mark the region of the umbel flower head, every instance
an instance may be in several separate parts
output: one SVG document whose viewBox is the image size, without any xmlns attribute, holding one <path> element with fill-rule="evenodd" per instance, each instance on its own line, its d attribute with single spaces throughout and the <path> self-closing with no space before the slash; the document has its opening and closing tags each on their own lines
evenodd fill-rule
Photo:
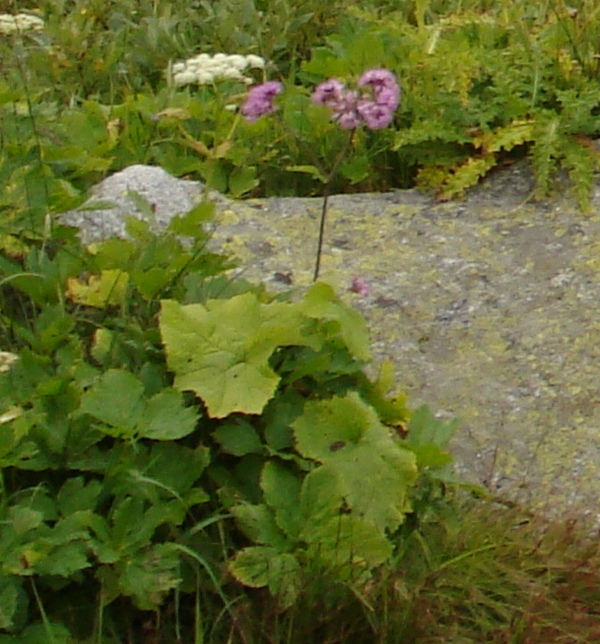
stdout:
<svg viewBox="0 0 600 644">
<path fill-rule="evenodd" d="M 27 31 L 41 31 L 44 27 L 44 21 L 40 18 L 36 16 L 24 13 L 19 13 L 14 15 L 10 14 L 0 14 L 0 35 L 9 35 L 15 33 L 19 33 Z"/>
<path fill-rule="evenodd" d="M 370 129 L 382 129 L 388 127 L 392 122 L 394 113 L 399 104 L 401 93 L 399 85 L 393 73 L 383 68 L 374 68 L 363 73 L 358 82 L 359 91 L 349 89 L 340 81 L 336 79 L 330 79 L 318 85 L 312 96 L 313 103 L 327 107 L 333 112 L 332 119 L 338 122 L 342 129 L 354 129 L 363 123 Z"/>
<path fill-rule="evenodd" d="M 7 373 L 15 363 L 19 360 L 19 356 L 11 352 L 0 351 L 0 373 Z"/>
<path fill-rule="evenodd" d="M 174 84 L 178 87 L 191 84 L 206 85 L 211 84 L 215 81 L 228 79 L 235 80 L 248 84 L 252 83 L 252 79 L 243 74 L 248 69 L 264 69 L 265 65 L 264 59 L 255 55 L 244 55 L 218 53 L 213 56 L 203 53 L 182 62 L 177 62 L 172 65 L 171 71 Z"/>
</svg>

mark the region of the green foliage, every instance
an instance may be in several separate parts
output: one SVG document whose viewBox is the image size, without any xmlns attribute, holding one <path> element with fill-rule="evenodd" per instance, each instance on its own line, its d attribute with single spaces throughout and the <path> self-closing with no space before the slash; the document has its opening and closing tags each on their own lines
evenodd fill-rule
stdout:
<svg viewBox="0 0 600 644">
<path fill-rule="evenodd" d="M 44 31 L 0 35 L 0 299 L 0 347 L 0 406 L 0 642 L 201 641 L 399 641 L 419 635 L 432 639 L 482 641 L 539 635 L 539 641 L 565 636 L 575 624 L 590 624 L 597 613 L 597 567 L 584 568 L 597 554 L 574 555 L 562 568 L 534 530 L 522 543 L 511 538 L 530 522 L 507 517 L 490 543 L 489 528 L 501 514 L 494 503 L 489 516 L 459 515 L 449 493 L 454 486 L 448 442 L 457 424 L 440 422 L 427 407 L 409 413 L 404 396 L 393 395 L 392 366 L 384 364 L 375 382 L 364 374 L 370 351 L 364 321 L 324 284 L 317 284 L 301 298 L 273 299 L 260 288 L 228 278 L 229 259 L 208 253 L 202 225 L 212 212 L 207 204 L 172 222 L 167 233 L 155 237 L 144 222 L 129 222 L 130 240 L 113 239 L 83 250 L 71 230 L 55 225 L 53 216 L 82 202 L 86 189 L 105 175 L 133 163 L 155 163 L 237 197 L 249 194 L 311 194 L 320 191 L 348 138 L 308 96 L 313 85 L 333 75 L 353 81 L 368 66 L 387 66 L 401 78 L 404 95 L 395 131 L 356 133 L 331 190 L 378 190 L 417 183 L 446 198 L 463 193 L 496 165 L 529 154 L 541 194 L 550 189 L 557 168 L 567 169 L 580 203 L 585 206 L 599 157 L 592 141 L 598 134 L 597 44 L 600 38 L 599 8 L 587 1 L 572 8 L 557 0 L 535 6 L 508 1 L 321 2 L 77 0 L 9 2 L 8 11 L 32 10 L 45 19 Z M 252 78 L 285 78 L 277 119 L 248 124 L 236 113 L 247 87 L 233 79 L 198 88 L 175 88 L 167 71 L 171 63 L 200 51 L 262 54 L 270 63 Z M 521 560 L 524 550 L 540 556 L 525 571 Z M 564 599 L 565 578 L 575 590 Z"/>
<path fill-rule="evenodd" d="M 214 604 L 218 596 L 225 611 L 244 588 L 268 588 L 282 609 L 291 610 L 304 592 L 309 578 L 327 578 L 342 584 L 365 584 L 397 549 L 396 533 L 415 512 L 416 482 L 430 480 L 438 465 L 421 457 L 440 437 L 434 417 L 422 417 L 418 450 L 393 429 L 410 418 L 403 399 L 385 395 L 392 384 L 388 366 L 374 383 L 362 371 L 370 356 L 365 321 L 325 284 L 315 284 L 301 299 L 276 300 L 246 283 L 228 284 L 224 272 L 232 263 L 208 252 L 203 224 L 211 207 L 204 205 L 173 221 L 160 237 L 150 233 L 148 224 L 133 219 L 128 226 L 131 239 L 113 239 L 84 248 L 75 243 L 70 230 L 59 227 L 42 240 L 22 242 L 27 251 L 3 257 L 1 346 L 10 347 L 0 371 L 0 519 L 4 527 L 0 534 L 0 627 L 28 639 L 36 628 L 46 636 L 100 639 L 117 625 L 123 600 L 131 611 L 159 611 L 176 596 Z M 96 618 L 80 621 L 55 606 L 56 593 L 75 602 L 80 587 Z M 33 626 L 34 605 L 42 613 L 42 623 Z M 231 577 L 226 584 L 219 578 L 226 565 Z"/>
<path fill-rule="evenodd" d="M 561 165 L 568 170 L 582 207 L 588 202 L 591 172 L 598 167 L 598 157 L 588 139 L 598 135 L 597 112 L 600 104 L 592 42 L 598 36 L 595 17 L 582 18 L 587 11 L 596 16 L 598 11 L 587 6 L 569 19 L 561 2 L 547 3 L 531 11 L 521 3 L 505 3 L 484 13 L 475 9 L 453 14 L 418 11 L 431 3 L 415 3 L 416 25 L 400 19 L 400 13 L 383 18 L 363 11 L 348 19 L 348 29 L 328 38 L 326 46 L 314 50 L 311 60 L 302 66 L 304 79 L 331 75 L 346 76 L 367 65 L 382 65 L 394 70 L 402 81 L 404 92 L 398 130 L 388 145 L 398 154 L 392 161 L 395 168 L 413 168 L 418 185 L 435 188 L 442 199 L 462 194 L 497 164 L 532 153 L 540 195 L 548 192 L 551 177 Z M 589 40 L 590 50 L 579 46 L 570 30 L 576 24 L 578 37 Z"/>
<path fill-rule="evenodd" d="M 377 133 L 362 132 L 352 140 L 352 153 L 340 168 L 331 190 L 377 190 L 414 185 L 433 189 L 444 199 L 462 194 L 495 167 L 526 155 L 532 159 L 540 196 L 549 192 L 557 169 L 566 168 L 581 206 L 589 202 L 591 178 L 599 163 L 592 140 L 598 136 L 597 42 L 600 37 L 599 9 L 586 2 L 572 12 L 559 0 L 530 8 L 521 3 L 442 2 L 374 3 L 325 4 L 312 1 L 266 3 L 232 0 L 225 2 L 44 2 L 45 30 L 0 37 L 3 64 L 0 85 L 1 137 L 0 174 L 6 187 L 0 201 L 6 220 L 39 229 L 50 202 L 53 213 L 68 209 L 81 200 L 82 191 L 110 172 L 134 163 L 157 163 L 176 175 L 191 175 L 237 197 L 249 194 L 290 195 L 319 193 L 345 137 L 326 112 L 310 103 L 309 93 L 316 83 L 333 76 L 353 81 L 367 67 L 388 67 L 400 78 L 404 94 L 394 130 Z M 198 87 L 174 87 L 168 73 L 169 65 L 199 52 L 258 53 L 269 62 L 265 70 L 251 72 L 255 82 L 279 76 L 287 82 L 279 103 L 281 120 L 246 124 L 235 113 L 246 93 L 245 84 L 229 79 Z"/>
<path fill-rule="evenodd" d="M 354 391 L 345 396 L 305 403 L 304 412 L 292 423 L 297 452 L 304 458 L 303 470 L 310 470 L 303 476 L 280 460 L 268 460 L 263 469 L 260 481 L 264 503 L 234 505 L 232 511 L 246 536 L 259 545 L 242 549 L 231 562 L 230 570 L 237 579 L 253 587 L 267 586 L 280 591 L 279 599 L 285 607 L 296 600 L 302 586 L 302 562 L 324 567 L 327 573 L 336 578 L 358 582 L 369 576 L 370 571 L 388 560 L 393 552 L 393 543 L 387 535 L 397 529 L 411 509 L 409 494 L 417 475 L 415 455 L 405 446 L 394 440 L 373 409 Z"/>
<path fill-rule="evenodd" d="M 272 397 L 280 380 L 267 362 L 278 346 L 310 344 L 310 338 L 304 338 L 299 326 L 303 321 L 291 304 L 261 304 L 255 295 L 248 293 L 225 300 L 217 300 L 207 303 L 207 307 L 192 304 L 183 306 L 169 300 L 162 302 L 161 331 L 166 348 L 169 368 L 176 374 L 175 385 L 178 389 L 192 391 L 203 399 L 211 417 L 222 418 L 236 412 L 259 414 Z"/>
</svg>

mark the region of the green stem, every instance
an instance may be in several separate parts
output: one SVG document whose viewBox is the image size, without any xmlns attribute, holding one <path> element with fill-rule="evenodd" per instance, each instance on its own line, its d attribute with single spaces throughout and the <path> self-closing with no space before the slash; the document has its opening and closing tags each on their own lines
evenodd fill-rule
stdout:
<svg viewBox="0 0 600 644">
<path fill-rule="evenodd" d="M 317 250 L 313 281 L 316 282 L 320 274 L 321 260 L 326 218 L 328 206 L 328 200 L 330 195 L 331 185 L 339 167 L 352 143 L 356 129 L 351 129 L 345 144 L 335 160 L 333 165 L 327 176 L 323 182 L 325 186 L 323 193 L 323 202 L 321 212 Z M 311 148 L 307 146 L 303 146 L 322 177 L 325 175 L 325 169 L 318 157 Z M 288 132 L 302 146 L 302 139 L 286 126 L 282 118 L 281 122 L 284 130 Z"/>
<path fill-rule="evenodd" d="M 313 281 L 317 281 L 320 271 L 321 260 L 326 218 L 328 205 L 328 200 L 330 193 L 332 182 L 337 172 L 338 167 L 344 158 L 352 142 L 356 130 L 352 129 L 347 140 L 345 145 L 338 155 L 325 182 L 325 186 L 323 194 L 323 201 L 320 220 L 318 241 L 315 268 L 313 277 Z"/>
</svg>

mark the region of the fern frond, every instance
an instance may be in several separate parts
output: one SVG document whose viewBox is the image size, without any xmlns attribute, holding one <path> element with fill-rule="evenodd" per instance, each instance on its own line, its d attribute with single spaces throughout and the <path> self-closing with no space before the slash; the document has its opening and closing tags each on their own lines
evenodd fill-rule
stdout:
<svg viewBox="0 0 600 644">
<path fill-rule="evenodd" d="M 537 184 L 536 193 L 540 196 L 546 195 L 549 190 L 550 182 L 553 172 L 556 170 L 558 159 L 562 156 L 561 151 L 562 138 L 560 126 L 560 117 L 555 114 L 544 115 L 536 120 L 534 131 L 534 143 L 531 153 L 531 157 Z"/>
<path fill-rule="evenodd" d="M 521 145 L 532 142 L 534 138 L 534 122 L 531 118 L 524 120 L 514 120 L 506 126 L 500 127 L 496 129 L 491 133 L 483 134 L 473 139 L 473 144 L 485 154 L 496 153 L 502 151 L 508 152 Z"/>
<path fill-rule="evenodd" d="M 410 128 L 401 130 L 395 133 L 393 147 L 396 151 L 403 147 L 422 143 L 439 141 L 457 143 L 467 143 L 471 140 L 460 128 L 454 127 L 447 122 L 428 119 L 413 123 Z"/>
<path fill-rule="evenodd" d="M 447 177 L 440 194 L 440 199 L 447 200 L 457 196 L 462 196 L 467 189 L 477 184 L 482 177 L 486 175 L 489 170 L 495 166 L 497 162 L 496 156 L 492 154 L 488 154 L 480 157 L 473 157 L 454 169 Z"/>
<path fill-rule="evenodd" d="M 562 164 L 568 172 L 579 206 L 583 212 L 589 212 L 591 196 L 594 184 L 594 173 L 600 166 L 600 153 L 590 141 L 584 137 L 571 137 L 565 143 L 562 148 L 564 156 L 562 162 Z"/>
</svg>

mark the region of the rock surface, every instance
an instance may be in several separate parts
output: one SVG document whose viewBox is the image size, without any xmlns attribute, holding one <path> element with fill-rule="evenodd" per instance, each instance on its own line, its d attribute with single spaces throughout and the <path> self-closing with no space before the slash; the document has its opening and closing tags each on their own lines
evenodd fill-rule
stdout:
<svg viewBox="0 0 600 644">
<path fill-rule="evenodd" d="M 125 236 L 126 220 L 128 216 L 149 220 L 155 232 L 165 228 L 173 217 L 189 212 L 204 195 L 204 183 L 176 179 L 159 167 L 140 165 L 133 165 L 107 178 L 92 188 L 89 200 L 79 209 L 63 213 L 60 218 L 62 222 L 80 229 L 80 237 L 85 244 L 116 236 Z M 210 198 L 222 204 L 229 201 L 217 193 L 211 191 Z"/>
<path fill-rule="evenodd" d="M 494 175 L 462 202 L 440 203 L 413 190 L 382 194 L 341 195 L 330 198 L 321 277 L 332 283 L 365 314 L 371 329 L 375 360 L 394 359 L 399 386 L 410 395 L 413 406 L 425 403 L 445 417 L 461 416 L 463 423 L 453 446 L 461 473 L 535 509 L 564 516 L 568 512 L 583 514 L 594 524 L 600 524 L 600 191 L 593 195 L 591 214 L 583 216 L 570 196 L 558 193 L 545 203 L 532 201 L 533 182 L 526 165 L 517 165 Z M 282 290 L 311 283 L 321 204 L 321 199 L 287 198 L 253 199 L 236 202 L 219 197 L 214 243 L 241 258 L 244 276 Z M 63 219 L 82 228 L 86 242 L 110 234 L 122 234 L 122 215 L 135 209 L 135 204 L 125 202 L 127 189 L 140 192 L 149 200 L 159 225 L 203 197 L 203 184 L 176 180 L 157 168 L 133 167 L 99 184 L 94 197 L 106 200 L 117 195 L 120 200 L 118 209 L 69 213 Z M 359 276 L 371 286 L 365 297 L 347 290 L 354 276 Z"/>
</svg>

